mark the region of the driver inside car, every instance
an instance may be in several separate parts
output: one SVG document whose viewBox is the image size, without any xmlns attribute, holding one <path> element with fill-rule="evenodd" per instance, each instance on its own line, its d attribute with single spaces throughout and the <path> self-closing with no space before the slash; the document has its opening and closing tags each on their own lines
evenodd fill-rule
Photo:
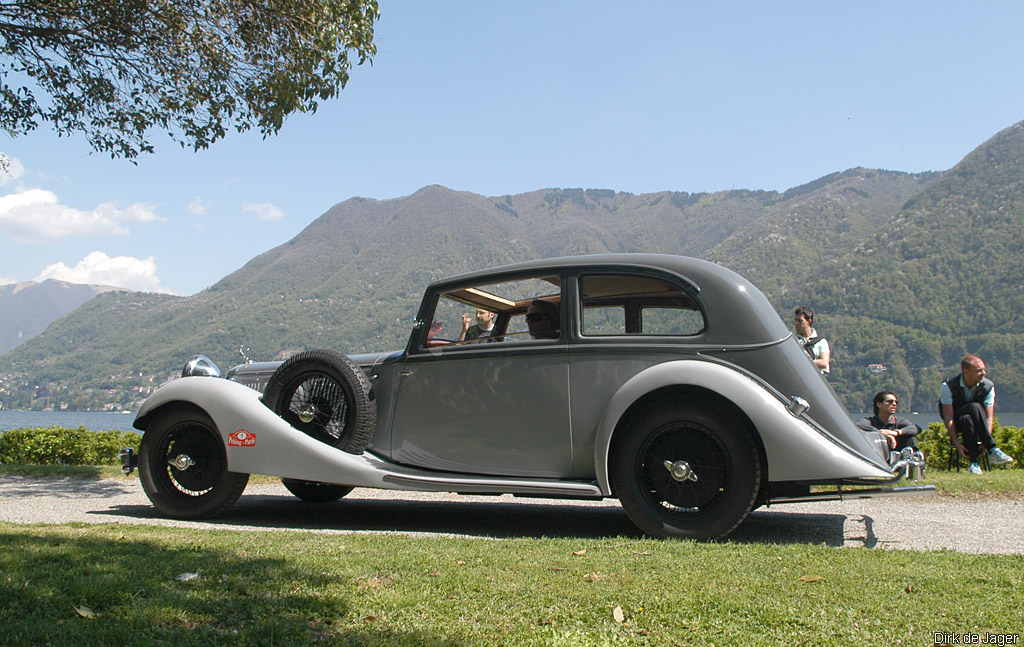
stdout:
<svg viewBox="0 0 1024 647">
<path fill-rule="evenodd" d="M 470 325 L 472 320 L 468 314 L 463 313 L 462 318 L 462 330 L 456 342 L 469 342 L 479 339 L 482 341 L 495 341 L 491 339 L 484 339 L 491 337 L 494 332 L 494 327 L 495 313 L 491 311 L 481 308 L 477 308 L 475 314 L 476 324 Z"/>
</svg>

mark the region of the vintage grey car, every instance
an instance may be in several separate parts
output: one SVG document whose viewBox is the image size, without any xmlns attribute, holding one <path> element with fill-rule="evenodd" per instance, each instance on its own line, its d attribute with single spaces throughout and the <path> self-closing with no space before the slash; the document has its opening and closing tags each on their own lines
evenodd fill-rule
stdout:
<svg viewBox="0 0 1024 647">
<path fill-rule="evenodd" d="M 190 358 L 180 378 L 164 384 L 145 402 L 133 424 L 144 433 L 138 454 L 122 452 L 124 471 L 138 467 L 145 493 L 161 513 L 178 519 L 218 515 L 239 498 L 251 473 L 278 476 L 292 493 L 306 501 L 331 502 L 358 487 L 590 499 L 615 497 L 640 530 L 655 537 L 721 538 L 736 528 L 755 507 L 789 501 L 926 493 L 934 486 L 895 486 L 924 467 L 920 455 L 890 454 L 881 435 L 861 432 L 763 294 L 742 276 L 711 262 L 669 255 L 620 254 L 571 257 L 525 262 L 454 277 L 428 286 L 404 351 L 349 356 L 330 350 L 303 351 L 282 362 L 249 362 L 231 369 L 225 376 L 205 355 Z M 488 334 L 463 334 L 464 324 L 477 314 L 494 323 Z"/>
</svg>

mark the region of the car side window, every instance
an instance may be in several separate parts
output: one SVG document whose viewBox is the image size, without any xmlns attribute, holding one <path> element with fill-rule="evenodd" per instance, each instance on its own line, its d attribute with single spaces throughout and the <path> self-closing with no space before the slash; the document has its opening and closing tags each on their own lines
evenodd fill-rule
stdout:
<svg viewBox="0 0 1024 647">
<path fill-rule="evenodd" d="M 471 347 L 479 348 L 478 344 L 552 340 L 560 337 L 561 280 L 557 274 L 528 278 L 466 286 L 444 291 L 439 295 L 424 346 L 430 348 L 443 346 L 452 348 Z"/>
<path fill-rule="evenodd" d="M 704 324 L 703 316 L 699 310 L 682 307 L 643 307 L 641 311 L 641 333 L 656 335 L 691 335 L 698 334 L 703 330 Z"/>
<path fill-rule="evenodd" d="M 625 309 L 621 306 L 588 306 L 585 302 L 583 320 L 583 335 L 610 335 L 625 334 Z"/>
<path fill-rule="evenodd" d="M 582 300 L 582 335 L 587 336 L 643 335 L 665 335 L 688 336 L 699 334 L 704 330 L 705 320 L 699 305 L 689 291 L 665 279 L 637 274 L 624 275 L 588 275 L 580 278 L 580 289 Z"/>
</svg>

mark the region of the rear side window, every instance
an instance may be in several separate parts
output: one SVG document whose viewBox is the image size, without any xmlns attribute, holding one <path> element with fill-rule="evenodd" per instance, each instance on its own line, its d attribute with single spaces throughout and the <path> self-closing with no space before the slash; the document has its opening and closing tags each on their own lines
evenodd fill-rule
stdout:
<svg viewBox="0 0 1024 647">
<path fill-rule="evenodd" d="M 583 309 L 582 316 L 582 335 L 587 336 L 641 335 L 663 335 L 690 336 L 700 334 L 704 330 L 705 320 L 697 302 L 689 292 L 680 286 L 660 278 L 641 275 L 589 275 L 581 277 L 580 282 Z"/>
</svg>

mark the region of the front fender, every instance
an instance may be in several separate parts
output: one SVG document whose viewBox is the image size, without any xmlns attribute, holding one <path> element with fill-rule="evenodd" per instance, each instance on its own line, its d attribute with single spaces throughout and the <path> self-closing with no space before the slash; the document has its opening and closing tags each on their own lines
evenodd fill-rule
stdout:
<svg viewBox="0 0 1024 647">
<path fill-rule="evenodd" d="M 612 439 L 624 414 L 643 396 L 664 387 L 691 386 L 713 392 L 731 402 L 747 416 L 753 424 L 765 450 L 769 481 L 825 481 L 848 478 L 891 478 L 892 474 L 875 464 L 871 455 L 863 456 L 844 446 L 811 424 L 805 416 L 794 417 L 777 397 L 751 378 L 741 372 L 720 364 L 697 360 L 678 360 L 655 365 L 637 374 L 622 385 L 609 401 L 599 423 L 595 438 L 595 468 L 597 480 L 603 494 L 607 496 L 611 494 L 608 466 Z"/>
<path fill-rule="evenodd" d="M 224 443 L 227 455 L 228 469 L 233 472 L 260 474 L 365 487 L 388 487 L 383 481 L 383 473 L 369 456 L 350 454 L 316 440 L 292 427 L 261 402 L 261 393 L 231 380 L 199 376 L 177 379 L 162 386 L 148 398 L 140 409 L 134 424 L 141 429 L 147 425 L 151 416 L 158 415 L 161 407 L 184 403 L 201 408 L 212 419 Z"/>
</svg>

